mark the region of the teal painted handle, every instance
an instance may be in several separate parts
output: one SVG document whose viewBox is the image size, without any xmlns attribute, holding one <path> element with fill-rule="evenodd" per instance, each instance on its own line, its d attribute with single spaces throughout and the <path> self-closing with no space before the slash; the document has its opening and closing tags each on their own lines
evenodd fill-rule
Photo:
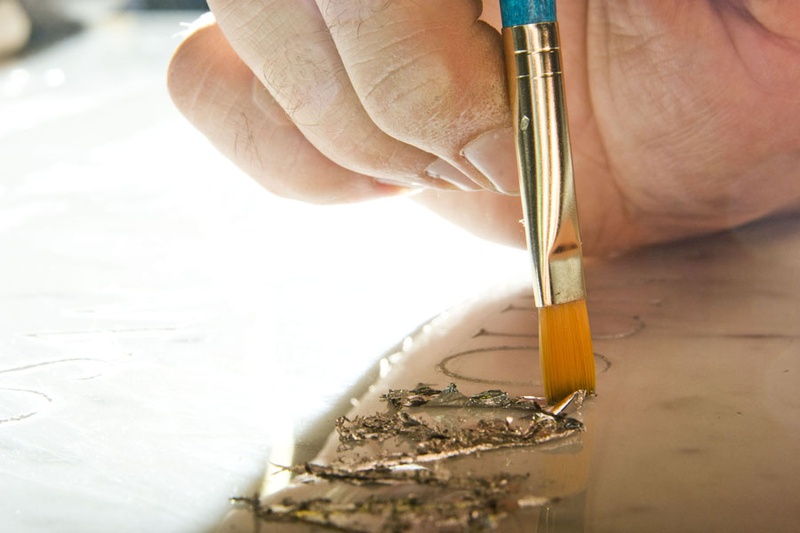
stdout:
<svg viewBox="0 0 800 533">
<path fill-rule="evenodd" d="M 507 27 L 556 21 L 556 13 L 555 0 L 500 0 L 503 27 Z"/>
</svg>

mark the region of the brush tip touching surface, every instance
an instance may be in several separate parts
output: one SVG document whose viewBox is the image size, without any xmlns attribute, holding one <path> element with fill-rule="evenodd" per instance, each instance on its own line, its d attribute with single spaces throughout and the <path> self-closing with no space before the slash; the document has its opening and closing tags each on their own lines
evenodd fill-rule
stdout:
<svg viewBox="0 0 800 533">
<path fill-rule="evenodd" d="M 503 27 L 507 27 L 556 21 L 555 0 L 500 0 L 500 4 Z"/>
<path fill-rule="evenodd" d="M 539 342 L 541 364 L 546 398 L 552 402 L 558 401 L 578 390 L 594 391 L 596 378 L 594 358 L 587 308 L 585 300 L 577 300 L 569 303 L 539 308 Z"/>
</svg>

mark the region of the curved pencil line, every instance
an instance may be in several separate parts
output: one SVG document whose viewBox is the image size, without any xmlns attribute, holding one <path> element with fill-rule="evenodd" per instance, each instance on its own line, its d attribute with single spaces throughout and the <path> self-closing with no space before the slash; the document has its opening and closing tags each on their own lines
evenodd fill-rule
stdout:
<svg viewBox="0 0 800 533">
<path fill-rule="evenodd" d="M 21 336 L 38 338 L 49 337 L 77 335 L 98 334 L 108 333 L 112 334 L 131 333 L 142 333 L 158 331 L 170 332 L 179 330 L 177 327 L 153 327 L 151 328 L 131 328 L 109 329 L 86 330 L 68 331 L 51 331 L 24 333 L 20 334 Z"/>
<path fill-rule="evenodd" d="M 471 377 L 462 375 L 447 368 L 448 363 L 458 358 L 478 353 L 503 351 L 522 350 L 538 350 L 537 346 L 501 346 L 497 347 L 481 348 L 459 352 L 446 357 L 440 361 L 436 368 L 445 375 L 452 378 L 478 383 L 505 385 L 528 385 L 533 382 L 528 381 L 509 381 L 491 380 Z"/>
<path fill-rule="evenodd" d="M 627 331 L 617 333 L 601 334 L 593 334 L 592 337 L 595 340 L 613 340 L 631 337 L 639 333 L 645 329 L 646 325 L 640 316 L 635 315 L 630 317 L 633 321 L 633 326 Z"/>
<path fill-rule="evenodd" d="M 44 398 L 48 403 L 52 403 L 54 400 L 44 393 L 34 390 L 5 387 L 0 387 L 0 391 L 8 391 L 28 393 Z M 4 418 L 0 419 L 0 424 L 15 422 L 21 421 L 39 414 L 39 411 L 33 411 L 31 412 L 25 413 L 11 417 Z"/>
<path fill-rule="evenodd" d="M 509 386 L 532 385 L 533 381 L 511 381 L 483 379 L 478 377 L 472 377 L 460 374 L 447 368 L 448 363 L 461 357 L 481 353 L 504 351 L 523 350 L 538 350 L 538 347 L 532 346 L 501 346 L 497 347 L 481 348 L 463 351 L 448 356 L 443 359 L 436 365 L 436 369 L 445 375 L 454 379 L 458 379 L 475 383 L 479 383 Z M 601 362 L 597 367 L 597 374 L 606 373 L 611 367 L 612 363 L 607 357 L 600 353 L 594 352 L 594 356 L 595 360 Z"/>
<path fill-rule="evenodd" d="M 632 325 L 628 330 L 615 333 L 592 333 L 592 339 L 597 340 L 614 340 L 627 338 L 641 332 L 645 327 L 644 321 L 638 316 L 631 316 Z M 538 338 L 538 334 L 532 333 L 510 333 L 506 332 L 489 330 L 485 328 L 481 328 L 472 338 L 485 337 L 525 338 L 530 339 Z"/>
<path fill-rule="evenodd" d="M 103 363 L 108 363 L 108 361 L 92 358 L 72 358 L 68 359 L 41 362 L 23 366 L 4 369 L 0 369 L 0 374 L 4 374 L 22 371 L 45 366 L 48 366 L 73 362 L 87 361 L 91 361 Z"/>
<path fill-rule="evenodd" d="M 483 337 L 498 337 L 521 338 L 528 338 L 530 339 L 538 337 L 538 334 L 512 333 L 499 332 L 493 331 L 483 328 L 481 328 L 472 338 Z"/>
</svg>

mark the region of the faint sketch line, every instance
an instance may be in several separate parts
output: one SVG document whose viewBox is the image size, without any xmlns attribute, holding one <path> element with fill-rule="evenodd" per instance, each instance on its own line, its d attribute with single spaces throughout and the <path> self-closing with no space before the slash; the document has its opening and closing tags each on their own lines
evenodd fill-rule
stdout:
<svg viewBox="0 0 800 533">
<path fill-rule="evenodd" d="M 645 323 L 640 316 L 635 315 L 630 317 L 632 319 L 633 323 L 632 327 L 628 330 L 615 333 L 593 333 L 591 337 L 595 340 L 607 340 L 622 339 L 630 337 L 639 333 L 645 328 Z"/>
<path fill-rule="evenodd" d="M 50 361 L 46 361 L 12 368 L 0 369 L 0 374 L 5 374 L 43 367 L 73 362 L 90 361 L 103 363 L 107 363 L 107 361 L 93 358 L 70 358 L 68 359 L 63 359 Z"/>
<path fill-rule="evenodd" d="M 532 385 L 533 381 L 513 381 L 489 379 L 479 376 L 469 376 L 448 368 L 449 364 L 460 358 L 482 354 L 496 354 L 500 352 L 525 351 L 538 352 L 538 346 L 500 346 L 480 348 L 462 351 L 448 356 L 441 360 L 437 366 L 437 370 L 447 376 L 453 378 L 478 383 L 509 386 Z M 602 354 L 594 352 L 594 356 L 596 367 L 596 373 L 601 374 L 609 370 L 612 365 L 610 360 Z"/>
<path fill-rule="evenodd" d="M 642 331 L 645 327 L 644 321 L 638 316 L 630 316 L 632 324 L 627 330 L 611 333 L 596 333 L 595 329 L 592 330 L 592 338 L 595 340 L 608 340 L 623 339 L 634 335 Z M 533 339 L 538 338 L 538 333 L 523 333 L 496 331 L 490 330 L 486 328 L 481 328 L 472 338 L 485 337 L 496 337 Z M 596 322 L 590 318 L 590 322 L 593 326 Z"/>
<path fill-rule="evenodd" d="M 484 328 L 481 328 L 472 338 L 483 337 L 500 337 L 523 338 L 536 338 L 539 336 L 537 334 L 529 333 L 511 333 L 491 331 Z"/>
<path fill-rule="evenodd" d="M 53 402 L 52 398 L 42 392 L 34 390 L 16 388 L 0 387 L 0 391 L 5 391 L 18 392 L 30 394 L 43 398 L 49 403 Z M 3 418 L 0 418 L 0 424 L 15 422 L 21 421 L 34 416 L 38 414 L 38 410 Z"/>
<path fill-rule="evenodd" d="M 517 305 L 512 303 L 502 310 L 502 313 L 522 311 L 536 311 L 538 308 L 535 306 L 525 306 Z"/>
<path fill-rule="evenodd" d="M 174 327 L 154 327 L 150 328 L 132 328 L 110 329 L 88 330 L 62 331 L 42 332 L 24 333 L 20 334 L 21 336 L 38 338 L 43 337 L 66 336 L 108 333 L 114 334 L 127 333 L 142 333 L 158 331 L 163 331 L 168 332 L 177 331 L 178 328 Z"/>
<path fill-rule="evenodd" d="M 74 363 L 83 363 L 87 362 L 98 363 L 109 363 L 109 361 L 93 358 L 87 358 L 69 358 L 39 362 L 15 367 L 0 369 L 0 376 L 29 371 L 36 371 L 43 368 Z M 47 401 L 47 403 L 54 403 L 54 400 L 47 394 L 38 390 L 8 387 L 0 387 L 0 392 L 13 392 L 34 395 Z M 0 424 L 5 423 L 18 422 L 32 417 L 40 413 L 39 409 L 31 411 L 0 418 Z M 97 373 L 97 369 L 93 369 L 95 373 L 81 377 L 74 377 L 75 380 L 86 381 L 94 379 L 103 375 L 102 372 Z M 86 370 L 83 367 L 79 370 Z"/>
<path fill-rule="evenodd" d="M 537 346 L 503 346 L 473 349 L 459 352 L 446 357 L 437 365 L 437 370 L 451 378 L 480 383 L 503 385 L 513 385 L 528 384 L 528 382 L 501 381 L 463 375 L 448 368 L 449 363 L 455 360 L 466 356 L 483 353 L 491 353 L 513 351 L 537 350 Z"/>
<path fill-rule="evenodd" d="M 692 337 L 697 338 L 719 337 L 729 339 L 758 340 L 793 340 L 800 339 L 800 334 L 767 333 L 708 333 L 696 332 L 691 335 Z"/>
</svg>

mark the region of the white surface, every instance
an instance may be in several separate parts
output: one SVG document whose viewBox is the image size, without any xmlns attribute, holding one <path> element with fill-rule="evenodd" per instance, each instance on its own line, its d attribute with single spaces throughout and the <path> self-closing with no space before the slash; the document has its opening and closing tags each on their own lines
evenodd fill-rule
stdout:
<svg viewBox="0 0 800 533">
<path fill-rule="evenodd" d="M 258 188 L 219 155 L 175 113 L 164 90 L 164 71 L 182 21 L 189 22 L 195 14 L 169 14 L 143 18 L 123 17 L 20 61 L 0 64 L 0 451 L 0 531 L 198 531 L 212 529 L 228 509 L 227 497 L 247 493 L 262 475 L 270 449 L 316 417 L 380 355 L 418 323 L 526 265 L 525 254 L 477 240 L 402 199 L 352 206 L 321 208 L 280 200 Z"/>
</svg>

